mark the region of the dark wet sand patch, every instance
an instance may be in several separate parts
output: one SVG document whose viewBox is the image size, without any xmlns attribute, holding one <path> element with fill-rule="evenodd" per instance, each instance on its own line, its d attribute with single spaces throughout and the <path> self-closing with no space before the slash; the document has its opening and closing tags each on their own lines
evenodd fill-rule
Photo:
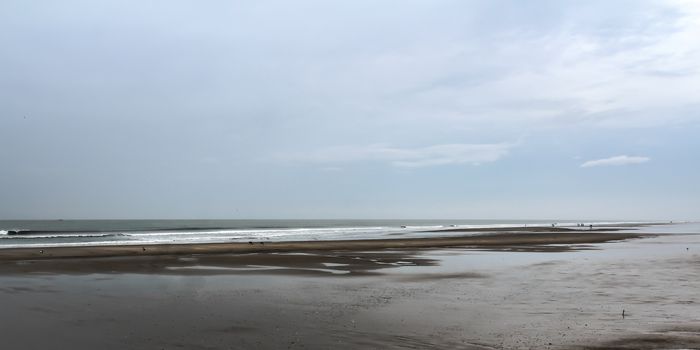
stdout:
<svg viewBox="0 0 700 350">
<path fill-rule="evenodd" d="M 249 274 L 272 275 L 349 276 L 366 276 L 378 274 L 377 270 L 402 266 L 433 266 L 437 264 L 437 260 L 415 256 L 413 251 L 408 251 L 366 252 L 319 252 L 299 254 L 291 253 L 269 253 L 210 255 L 195 255 L 185 258 L 178 256 L 158 256 L 50 259 L 15 262 L 6 262 L 0 266 L 0 274 L 8 275 L 43 274 L 120 274 L 125 273 L 179 275 L 244 275 Z"/>
<path fill-rule="evenodd" d="M 535 263 L 528 266 L 526 267 L 547 267 L 551 266 L 564 264 L 568 262 L 564 260 L 550 260 L 552 261 L 547 261 L 543 262 Z"/>
<path fill-rule="evenodd" d="M 481 247 L 477 246 L 473 247 L 465 247 L 478 251 L 484 251 L 513 252 L 534 252 L 538 253 L 561 252 L 565 252 L 589 250 L 596 250 L 600 248 L 591 245 L 581 244 L 574 245 L 524 245 Z"/>
<path fill-rule="evenodd" d="M 459 273 L 436 273 L 414 274 L 399 277 L 398 280 L 404 282 L 420 282 L 437 281 L 449 279 L 466 279 L 481 278 L 485 278 L 488 276 L 482 273 L 470 272 L 461 272 Z"/>
<path fill-rule="evenodd" d="M 632 334 L 623 336 L 615 339 L 604 341 L 599 344 L 586 345 L 578 348 L 583 350 L 616 349 L 637 349 L 641 350 L 652 349 L 700 349 L 700 327 L 696 327 L 680 326 L 682 327 L 673 328 L 642 334 Z"/>
</svg>

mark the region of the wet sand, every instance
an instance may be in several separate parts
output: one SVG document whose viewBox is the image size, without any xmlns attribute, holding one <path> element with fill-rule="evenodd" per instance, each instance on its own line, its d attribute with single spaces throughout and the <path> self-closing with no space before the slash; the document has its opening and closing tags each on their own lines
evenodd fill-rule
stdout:
<svg viewBox="0 0 700 350">
<path fill-rule="evenodd" d="M 700 348 L 700 235 L 649 235 L 613 233 L 617 238 L 583 241 L 575 236 L 563 241 L 539 234 L 514 241 L 505 238 L 500 245 L 486 237 L 466 237 L 484 240 L 454 247 L 435 245 L 454 241 L 424 241 L 428 246 L 403 247 L 376 245 L 371 249 L 334 249 L 329 246 L 306 246 L 298 252 L 291 246 L 265 251 L 235 253 L 204 250 L 205 254 L 166 254 L 167 248 L 155 255 L 93 257 L 49 259 L 11 259 L 0 262 L 0 335 L 5 349 L 54 348 L 87 349 L 264 349 L 355 348 L 564 349 L 615 349 Z"/>
</svg>

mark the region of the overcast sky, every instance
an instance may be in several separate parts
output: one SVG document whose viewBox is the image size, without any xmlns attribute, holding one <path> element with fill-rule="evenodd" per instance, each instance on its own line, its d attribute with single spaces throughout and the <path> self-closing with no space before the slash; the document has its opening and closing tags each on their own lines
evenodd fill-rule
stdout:
<svg viewBox="0 0 700 350">
<path fill-rule="evenodd" d="M 700 1 L 301 1 L 43 1 L 0 1 L 0 218 L 325 218 L 700 219 Z"/>
</svg>

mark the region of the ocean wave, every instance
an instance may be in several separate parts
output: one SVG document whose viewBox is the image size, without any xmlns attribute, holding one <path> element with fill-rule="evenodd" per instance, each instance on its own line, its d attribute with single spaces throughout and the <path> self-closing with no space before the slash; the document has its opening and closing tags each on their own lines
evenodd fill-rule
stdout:
<svg viewBox="0 0 700 350">
<path fill-rule="evenodd" d="M 244 235 L 252 237 L 259 236 L 265 236 L 274 237 L 290 235 L 307 234 L 345 233 L 364 232 L 380 232 L 393 228 L 383 227 L 328 227 L 326 228 L 286 228 L 264 229 L 230 229 L 210 230 L 190 231 L 186 230 L 162 231 L 129 231 L 130 235 L 136 237 L 178 236 L 225 235 Z"/>
<path fill-rule="evenodd" d="M 115 237 L 119 237 L 130 236 L 127 234 L 120 233 L 108 234 L 76 234 L 54 235 L 44 235 L 40 234 L 26 235 L 3 235 L 0 231 L 0 239 L 9 239 L 13 240 L 20 239 L 63 239 L 86 238 L 94 238 Z"/>
</svg>

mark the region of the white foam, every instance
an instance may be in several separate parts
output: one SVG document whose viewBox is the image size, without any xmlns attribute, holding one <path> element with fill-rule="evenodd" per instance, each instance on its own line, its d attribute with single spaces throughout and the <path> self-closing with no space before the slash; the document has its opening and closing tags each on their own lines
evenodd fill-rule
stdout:
<svg viewBox="0 0 700 350">
<path fill-rule="evenodd" d="M 42 235 L 43 234 L 35 235 L 9 235 L 5 234 L 2 238 L 1 236 L 0 239 L 40 239 L 63 238 L 90 238 L 95 237 L 93 238 L 106 237 L 117 236 L 120 234 L 88 234 L 84 233 L 80 234 L 76 233 L 77 234 L 62 234 L 58 235 L 54 234 L 50 234 Z"/>
</svg>

